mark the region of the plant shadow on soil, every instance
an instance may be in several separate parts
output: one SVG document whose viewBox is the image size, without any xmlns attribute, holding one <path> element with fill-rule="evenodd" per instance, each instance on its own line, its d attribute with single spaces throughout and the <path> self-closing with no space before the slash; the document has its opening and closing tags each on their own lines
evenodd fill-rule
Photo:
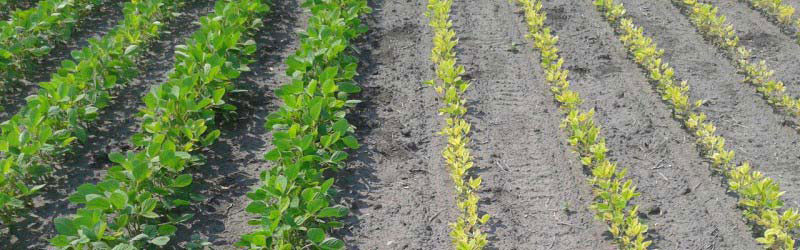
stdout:
<svg viewBox="0 0 800 250">
<path fill-rule="evenodd" d="M 237 232 L 228 223 L 235 198 L 242 197 L 259 182 L 258 176 L 263 166 L 267 165 L 262 156 L 268 145 L 265 137 L 268 133 L 264 127 L 265 119 L 268 114 L 277 108 L 278 99 L 273 96 L 274 88 L 281 83 L 275 80 L 276 76 L 285 72 L 276 72 L 277 65 L 283 63 L 283 57 L 292 49 L 291 42 L 298 21 L 295 14 L 299 12 L 300 8 L 296 1 L 272 1 L 270 12 L 263 19 L 264 26 L 252 36 L 259 48 L 252 57 L 255 61 L 249 65 L 251 71 L 243 73 L 235 82 L 237 89 L 245 91 L 231 94 L 227 101 L 237 107 L 237 112 L 217 119 L 220 123 L 218 127 L 222 133 L 217 142 L 200 154 L 206 157 L 206 163 L 195 167 L 193 187 L 193 192 L 204 196 L 206 200 L 188 208 L 187 212 L 194 213 L 194 218 L 181 227 L 171 244 L 175 246 L 193 241 L 192 237 L 196 235 L 218 247 L 226 248 L 238 241 L 240 235 L 230 235 L 229 231 Z M 250 228 L 245 222 L 234 227 Z M 256 171 L 248 171 L 249 166 L 257 166 Z"/>
<path fill-rule="evenodd" d="M 184 43 L 185 39 L 198 27 L 194 22 L 197 18 L 213 9 L 213 1 L 205 1 L 195 0 L 188 3 L 178 11 L 183 15 L 166 22 L 164 31 L 154 42 L 150 43 L 139 60 L 141 73 L 127 85 L 114 90 L 111 96 L 115 96 L 110 106 L 100 112 L 99 118 L 88 126 L 88 143 L 76 145 L 64 159 L 56 164 L 55 171 L 47 181 L 48 185 L 41 191 L 41 195 L 34 198 L 34 208 L 16 224 L 16 230 L 9 235 L 4 233 L 0 239 L 0 246 L 11 246 L 11 249 L 46 249 L 49 239 L 57 234 L 52 222 L 55 218 L 72 215 L 79 206 L 70 203 L 66 198 L 83 183 L 96 183 L 103 179 L 106 170 L 111 164 L 107 157 L 108 152 L 123 152 L 133 149 L 128 140 L 138 129 L 139 119 L 137 118 L 138 108 L 143 105 L 140 100 L 146 91 L 164 81 L 174 62 L 174 46 Z"/>
<path fill-rule="evenodd" d="M 375 160 L 371 155 L 373 150 L 368 148 L 375 146 L 363 141 L 371 134 L 375 128 L 382 126 L 385 121 L 377 113 L 378 108 L 387 106 L 387 101 L 391 99 L 385 97 L 391 94 L 382 86 L 374 85 L 369 82 L 370 76 L 377 74 L 379 63 L 372 55 L 380 46 L 385 33 L 377 24 L 383 22 L 380 16 L 383 10 L 383 0 L 368 1 L 369 7 L 373 9 L 372 13 L 362 20 L 369 26 L 368 32 L 361 38 L 354 43 L 357 48 L 357 56 L 360 60 L 359 73 L 353 80 L 362 87 L 362 92 L 351 98 L 362 102 L 348 115 L 348 120 L 355 126 L 356 136 L 361 145 L 360 149 L 350 151 L 350 158 L 347 162 L 346 167 L 335 173 L 329 173 L 329 176 L 336 178 L 337 193 L 336 198 L 339 204 L 344 204 L 351 210 L 347 217 L 340 219 L 346 226 L 333 232 L 333 236 L 338 238 L 353 237 L 352 228 L 361 226 L 362 221 L 358 212 L 359 207 L 367 207 L 368 194 L 372 191 L 370 184 L 379 181 L 375 175 L 377 164 Z M 356 244 L 348 245 L 348 249 L 360 249 Z"/>
</svg>

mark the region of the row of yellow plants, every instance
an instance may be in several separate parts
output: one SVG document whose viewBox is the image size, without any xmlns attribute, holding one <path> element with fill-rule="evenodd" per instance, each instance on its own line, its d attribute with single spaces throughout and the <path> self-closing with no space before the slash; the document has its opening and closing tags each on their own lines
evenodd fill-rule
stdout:
<svg viewBox="0 0 800 250">
<path fill-rule="evenodd" d="M 634 61 L 643 68 L 661 96 L 672 108 L 674 117 L 682 122 L 697 138 L 697 143 L 703 151 L 704 157 L 711 161 L 713 169 L 725 175 L 729 189 L 739 194 L 739 207 L 743 209 L 744 217 L 762 229 L 762 236 L 755 239 L 769 249 L 794 249 L 794 240 L 791 232 L 797 229 L 800 216 L 796 209 L 787 209 L 782 213 L 778 212 L 783 207 L 782 194 L 778 184 L 770 178 L 757 171 L 753 171 L 747 162 L 736 164 L 733 160 L 735 154 L 733 150 L 725 150 L 725 138 L 716 134 L 716 126 L 711 122 L 706 120 L 706 115 L 697 109 L 704 101 L 691 102 L 688 95 L 689 85 L 686 81 L 678 81 L 674 75 L 674 70 L 662 57 L 664 51 L 658 48 L 651 38 L 644 35 L 642 27 L 637 27 L 629 17 L 625 17 L 625 7 L 621 4 L 617 4 L 612 0 L 595 0 L 594 3 L 617 32 L 620 40 L 628 50 Z M 716 22 L 705 20 L 704 23 Z M 690 2 L 695 0 L 685 0 Z"/>
<path fill-rule="evenodd" d="M 448 138 L 448 144 L 442 153 L 456 189 L 456 199 L 459 210 L 459 214 L 456 222 L 450 225 L 452 241 L 455 249 L 462 250 L 472 250 L 483 249 L 488 242 L 486 234 L 482 232 L 480 227 L 489 221 L 489 214 L 478 217 L 478 204 L 479 198 L 476 192 L 480 187 L 482 178 L 469 177 L 469 170 L 475 166 L 468 146 L 470 142 L 469 134 L 471 125 L 463 118 L 467 111 L 466 102 L 463 96 L 470 84 L 460 76 L 466 71 L 463 66 L 457 64 L 456 54 L 453 49 L 458 43 L 449 15 L 451 8 L 452 0 L 429 0 L 426 14 L 430 19 L 429 23 L 434 32 L 433 45 L 431 59 L 436 67 L 436 71 L 439 81 L 434 80 L 426 81 L 425 84 L 433 86 L 437 94 L 442 97 L 444 107 L 440 108 L 440 115 L 446 115 L 446 125 L 440 133 Z"/>
<path fill-rule="evenodd" d="M 800 19 L 794 19 L 794 14 L 795 10 L 794 7 L 784 4 L 782 0 L 746 0 L 752 7 L 760 11 L 782 26 L 783 30 L 789 30 L 793 27 L 796 31 L 795 36 L 799 44 L 800 42 Z"/>
<path fill-rule="evenodd" d="M 744 81 L 757 87 L 757 91 L 763 96 L 772 107 L 782 111 L 787 115 L 800 119 L 800 100 L 786 93 L 784 84 L 773 77 L 774 71 L 770 70 L 764 60 L 757 62 L 751 60 L 751 51 L 744 46 L 739 44 L 739 38 L 736 34 L 734 28 L 727 21 L 725 16 L 718 14 L 718 9 L 710 4 L 704 3 L 700 3 L 696 0 L 673 0 L 671 1 L 688 14 L 691 21 L 704 37 L 709 40 L 716 46 L 727 53 L 741 74 L 745 75 Z"/>
<path fill-rule="evenodd" d="M 605 140 L 600 134 L 600 128 L 596 126 L 593 119 L 594 109 L 587 112 L 580 110 L 579 106 L 582 101 L 577 93 L 569 89 L 568 70 L 562 68 L 564 61 L 559 55 L 556 45 L 558 37 L 551 34 L 550 28 L 545 26 L 546 13 L 542 11 L 542 0 L 518 0 L 524 9 L 526 22 L 529 28 L 529 33 L 528 37 L 534 39 L 534 46 L 541 54 L 540 66 L 544 69 L 546 76 L 546 81 L 549 85 L 554 96 L 567 116 L 563 121 L 562 126 L 569 134 L 569 142 L 580 155 L 582 164 L 591 170 L 592 175 L 589 180 L 595 196 L 595 202 L 590 206 L 596 213 L 596 218 L 603 220 L 608 224 L 608 231 L 612 234 L 620 249 L 646 249 L 652 242 L 647 240 L 646 233 L 649 227 L 642 223 L 638 216 L 638 206 L 631 204 L 631 200 L 639 195 L 631 180 L 625 180 L 626 169 L 619 169 L 616 164 L 607 159 L 606 152 Z"/>
</svg>

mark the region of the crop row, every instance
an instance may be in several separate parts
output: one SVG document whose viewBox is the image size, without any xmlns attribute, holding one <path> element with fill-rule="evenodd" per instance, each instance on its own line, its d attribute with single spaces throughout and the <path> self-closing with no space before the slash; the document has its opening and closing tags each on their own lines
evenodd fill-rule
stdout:
<svg viewBox="0 0 800 250">
<path fill-rule="evenodd" d="M 38 94 L 28 97 L 26 105 L 9 120 L 0 124 L 0 145 L 2 173 L 0 180 L 0 215 L 4 224 L 11 225 L 18 211 L 26 206 L 22 200 L 28 200 L 36 191 L 44 186 L 45 178 L 51 171 L 59 156 L 67 152 L 74 140 L 87 141 L 86 124 L 96 119 L 99 111 L 108 106 L 114 89 L 131 81 L 137 74 L 138 68 L 135 60 L 142 52 L 142 47 L 157 36 L 163 20 L 174 6 L 172 0 L 147 0 L 134 3 L 127 3 L 124 8 L 124 20 L 101 39 L 91 39 L 88 47 L 72 52 L 73 60 L 61 61 L 61 67 L 52 76 L 50 81 L 41 83 Z"/>
<path fill-rule="evenodd" d="M 177 46 L 174 69 L 166 82 L 151 89 L 143 98 L 145 106 L 140 113 L 142 121 L 141 132 L 133 136 L 132 142 L 136 149 L 125 154 L 115 152 L 109 153 L 109 159 L 115 163 L 108 171 L 105 180 L 96 184 L 83 184 L 68 198 L 72 203 L 85 205 L 71 218 L 58 218 L 53 222 L 59 235 L 51 239 L 51 244 L 61 249 L 133 249 L 150 248 L 166 245 L 177 229 L 176 224 L 191 218 L 192 214 L 173 214 L 175 208 L 189 205 L 191 201 L 201 199 L 189 192 L 192 176 L 184 172 L 188 167 L 201 161 L 201 156 L 191 154 L 202 147 L 212 144 L 220 134 L 220 130 L 211 130 L 218 111 L 227 112 L 235 110 L 234 106 L 225 103 L 223 97 L 234 89 L 232 81 L 248 70 L 249 56 L 256 51 L 256 43 L 248 38 L 250 33 L 263 24 L 257 16 L 270 9 L 258 0 L 217 1 L 213 13 L 199 20 L 200 27 L 185 45 Z"/>
<path fill-rule="evenodd" d="M 623 4 L 615 4 L 613 0 L 595 0 L 595 4 L 619 34 L 619 38 L 628 50 L 634 61 L 643 68 L 661 96 L 672 108 L 674 117 L 682 122 L 697 138 L 696 142 L 703 151 L 703 156 L 711 161 L 712 168 L 724 175 L 729 189 L 737 193 L 739 197 L 739 205 L 746 219 L 760 227 L 762 235 L 755 240 L 771 249 L 794 249 L 794 240 L 791 232 L 798 229 L 800 215 L 796 209 L 788 209 L 781 213 L 783 202 L 780 197 L 783 193 L 776 182 L 757 171 L 752 170 L 747 161 L 739 165 L 733 162 L 734 150 L 725 150 L 725 138 L 715 134 L 716 128 L 712 122 L 706 120 L 706 115 L 696 109 L 704 102 L 700 100 L 692 104 L 688 95 L 689 85 L 686 81 L 677 82 L 673 68 L 662 58 L 663 50 L 657 48 L 652 39 L 644 35 L 642 27 L 637 27 L 630 18 L 624 16 L 625 10 Z M 720 19 L 708 20 L 714 15 L 700 15 L 692 18 L 698 23 L 717 23 Z M 695 5 L 694 0 L 682 0 L 684 4 Z M 695 6 L 694 8 L 709 10 L 708 7 Z"/>
<path fill-rule="evenodd" d="M 326 172 L 342 169 L 348 156 L 347 149 L 355 149 L 360 146 L 354 135 L 354 127 L 346 119 L 347 111 L 360 101 L 349 98 L 362 90 L 353 80 L 357 73 L 358 58 L 352 55 L 351 41 L 359 37 L 367 31 L 367 26 L 360 20 L 361 16 L 371 12 L 366 0 L 307 0 L 302 4 L 311 11 L 306 31 L 300 34 L 300 48 L 286 60 L 287 67 L 286 74 L 291 77 L 291 81 L 274 92 L 283 102 L 282 106 L 267 117 L 265 128 L 273 133 L 272 145 L 276 147 L 265 154 L 265 159 L 272 163 L 269 169 L 260 174 L 260 185 L 246 195 L 252 200 L 245 210 L 258 216 L 248 224 L 260 226 L 257 230 L 242 236 L 237 246 L 253 249 L 344 249 L 344 242 L 330 235 L 331 230 L 343 226 L 339 219 L 347 215 L 350 210 L 332 200 L 334 178 L 326 178 Z"/>
<path fill-rule="evenodd" d="M 78 20 L 89 13 L 100 4 L 101 0 L 40 0 L 37 6 L 26 10 L 18 10 L 10 13 L 10 20 L 0 22 L 0 73 L 5 81 L 0 81 L 0 90 L 4 90 L 9 87 L 4 82 L 12 81 L 21 76 L 20 73 L 34 64 L 31 60 L 46 56 L 56 43 L 62 42 L 69 38 Z"/>
<path fill-rule="evenodd" d="M 746 0 L 752 7 L 760 11 L 770 17 L 772 21 L 774 21 L 781 25 L 784 31 L 794 29 L 796 42 L 800 44 L 800 19 L 794 19 L 794 15 L 795 9 L 791 6 L 784 4 L 782 0 Z"/>
<path fill-rule="evenodd" d="M 454 48 L 458 43 L 450 18 L 452 0 L 428 0 L 427 15 L 430 19 L 429 25 L 433 28 L 434 33 L 431 59 L 435 66 L 435 71 L 439 80 L 426 81 L 425 84 L 432 86 L 440 97 L 445 107 L 439 108 L 439 113 L 446 116 L 446 125 L 439 134 L 447 137 L 447 144 L 442 153 L 452 180 L 455 185 L 456 200 L 459 214 L 455 222 L 450 224 L 451 230 L 450 235 L 455 249 L 468 250 L 483 249 L 488 242 L 487 235 L 481 231 L 481 225 L 486 224 L 490 218 L 488 214 L 478 217 L 478 204 L 479 198 L 476 193 L 480 186 L 483 179 L 469 176 L 469 170 L 475 166 L 468 146 L 471 141 L 469 137 L 471 125 L 463 118 L 467 111 L 466 100 L 463 96 L 470 84 L 461 77 L 465 72 L 463 65 L 458 65 Z"/>
<path fill-rule="evenodd" d="M 579 106 L 582 101 L 578 93 L 570 90 L 568 78 L 569 71 L 562 68 L 564 61 L 559 55 L 556 45 L 559 37 L 551 35 L 551 29 L 545 25 L 546 13 L 542 11 L 542 0 L 518 0 L 525 12 L 525 20 L 529 29 L 527 37 L 534 40 L 534 47 L 540 52 L 541 58 L 540 66 L 545 70 L 546 80 L 555 99 L 559 104 L 566 115 L 561 125 L 569 135 L 569 142 L 581 158 L 581 163 L 591 171 L 592 175 L 588 182 L 592 185 L 595 200 L 591 207 L 596 213 L 596 218 L 601 219 L 608 224 L 608 230 L 618 245 L 619 249 L 646 249 L 652 243 L 646 239 L 647 225 L 643 224 L 637 214 L 638 206 L 631 204 L 631 200 L 639 195 L 631 180 L 625 180 L 626 169 L 618 169 L 617 165 L 607 158 L 607 149 L 599 127 L 595 125 L 593 118 L 594 110 L 586 111 L 581 110 Z"/>
<path fill-rule="evenodd" d="M 756 86 L 757 91 L 771 106 L 777 110 L 781 110 L 785 114 L 795 118 L 800 118 L 800 99 L 791 96 L 785 92 L 785 87 L 783 83 L 774 79 L 774 71 L 770 70 L 763 59 L 757 63 L 750 60 L 751 55 L 751 51 L 739 43 L 739 38 L 735 33 L 734 28 L 726 22 L 726 17 L 718 14 L 718 9 L 710 4 L 704 3 L 700 3 L 696 0 L 673 0 L 671 1 L 684 11 L 688 13 L 691 22 L 704 37 L 709 40 L 722 51 L 727 52 L 727 54 L 737 68 L 745 77 L 744 81 L 752 85 Z M 795 128 L 800 132 L 800 127 Z"/>
</svg>

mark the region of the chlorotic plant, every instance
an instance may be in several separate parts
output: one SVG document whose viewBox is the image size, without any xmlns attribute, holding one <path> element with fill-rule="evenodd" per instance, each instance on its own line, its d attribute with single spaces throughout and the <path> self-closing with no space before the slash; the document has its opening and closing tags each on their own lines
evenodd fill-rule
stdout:
<svg viewBox="0 0 800 250">
<path fill-rule="evenodd" d="M 775 181 L 750 167 L 749 163 L 745 162 L 737 165 L 733 160 L 735 154 L 733 150 L 726 150 L 724 137 L 716 135 L 716 128 L 712 122 L 706 120 L 706 115 L 696 109 L 704 103 L 700 101 L 691 104 L 688 94 L 689 86 L 686 81 L 677 82 L 673 68 L 662 59 L 663 50 L 659 49 L 652 39 L 644 35 L 643 29 L 636 26 L 630 18 L 624 16 L 624 11 L 610 11 L 613 9 L 624 10 L 623 4 L 617 4 L 612 0 L 594 0 L 594 4 L 603 14 L 606 20 L 615 28 L 620 40 L 627 49 L 634 61 L 642 67 L 664 101 L 672 107 L 674 117 L 683 123 L 687 129 L 697 137 L 697 143 L 702 150 L 704 157 L 710 161 L 712 168 L 726 177 L 728 188 L 739 195 L 739 207 L 743 209 L 744 217 L 759 228 L 762 236 L 755 239 L 769 249 L 794 249 L 793 231 L 797 230 L 800 223 L 800 214 L 793 208 L 783 211 L 783 202 L 780 198 L 783 193 Z M 721 34 L 728 34 L 732 29 L 714 29 Z M 705 21 L 705 23 L 721 23 L 719 18 Z M 735 38 L 729 38 L 726 42 L 734 43 Z"/>
<path fill-rule="evenodd" d="M 739 38 L 736 34 L 734 28 L 726 22 L 726 17 L 718 14 L 718 9 L 710 4 L 697 2 L 697 0 L 672 0 L 683 12 L 687 13 L 691 22 L 704 37 L 727 54 L 737 68 L 745 77 L 744 81 L 756 87 L 757 92 L 774 108 L 796 119 L 800 119 L 800 99 L 793 97 L 786 93 L 784 84 L 780 81 L 773 79 L 774 71 L 770 70 L 765 61 L 755 62 L 751 60 L 751 50 L 739 44 Z M 800 133 L 800 125 L 796 127 Z"/>
<path fill-rule="evenodd" d="M 469 136 L 471 125 L 463 118 L 467 111 L 466 102 L 463 96 L 470 84 L 460 76 L 465 73 L 465 68 L 457 63 L 454 48 L 458 43 L 450 18 L 452 0 L 429 0 L 426 14 L 430 19 L 429 25 L 433 28 L 434 34 L 431 59 L 435 66 L 438 80 L 425 81 L 425 84 L 432 86 L 438 95 L 442 97 L 444 107 L 439 109 L 440 115 L 446 115 L 446 124 L 440 133 L 447 138 L 447 145 L 442 153 L 451 177 L 455 185 L 456 200 L 459 214 L 455 222 L 450 224 L 451 230 L 450 235 L 455 249 L 464 250 L 473 250 L 482 249 L 488 244 L 487 235 L 481 231 L 481 225 L 486 224 L 491 217 L 486 213 L 479 217 L 478 210 L 479 197 L 476 193 L 482 181 L 481 177 L 470 177 L 470 171 L 473 167 L 474 163 L 468 147 L 470 140 Z"/>
<path fill-rule="evenodd" d="M 133 136 L 132 141 L 135 149 L 126 153 L 113 152 L 108 155 L 113 164 L 104 180 L 96 184 L 84 183 L 68 198 L 72 203 L 83 205 L 74 216 L 56 218 L 53 223 L 59 235 L 50 240 L 51 245 L 59 249 L 155 249 L 166 245 L 178 229 L 175 224 L 191 219 L 193 214 L 179 214 L 176 208 L 187 206 L 203 198 L 191 193 L 192 174 L 184 173 L 192 165 L 202 161 L 201 157 L 192 153 L 215 142 L 221 132 L 213 129 L 217 112 L 230 112 L 237 109 L 223 100 L 226 94 L 234 90 L 233 80 L 237 79 L 252 61 L 250 57 L 257 49 L 255 42 L 250 37 L 251 32 L 262 26 L 260 15 L 270 9 L 259 0 L 225 0 L 216 2 L 213 13 L 199 19 L 199 28 L 185 44 L 177 47 L 175 53 L 175 66 L 165 83 L 154 87 L 142 98 L 145 106 L 139 114 L 142 120 L 141 131 Z"/>
<path fill-rule="evenodd" d="M 348 122 L 346 114 L 360 102 L 350 97 L 362 90 L 354 81 L 358 66 L 358 59 L 353 53 L 352 41 L 367 32 L 367 25 L 361 21 L 362 16 L 371 12 L 366 0 L 307 0 L 302 4 L 311 11 L 306 31 L 300 33 L 300 45 L 297 51 L 286 59 L 287 68 L 286 74 L 291 77 L 291 81 L 274 92 L 284 103 L 278 110 L 268 115 L 265 128 L 273 134 L 272 144 L 276 147 L 265 154 L 265 159 L 271 163 L 269 169 L 261 173 L 259 186 L 246 195 L 252 200 L 246 208 L 247 212 L 258 216 L 248 223 L 259 227 L 250 233 L 243 235 L 236 245 L 250 249 L 344 249 L 345 242 L 332 236 L 332 230 L 344 226 L 340 219 L 350 213 L 348 208 L 335 202 L 333 186 L 335 179 L 326 177 L 329 172 L 343 168 L 349 155 L 346 151 L 361 147 L 354 135 L 355 127 Z"/>
<path fill-rule="evenodd" d="M 529 29 L 528 39 L 533 39 L 535 49 L 540 52 L 541 58 L 540 66 L 544 69 L 546 80 L 554 97 L 566 115 L 561 126 L 569 135 L 569 143 L 581 157 L 581 163 L 590 170 L 592 175 L 589 179 L 595 199 L 590 208 L 595 211 L 596 218 L 607 223 L 609 231 L 620 249 L 646 249 L 653 243 L 648 240 L 646 235 L 648 228 L 638 216 L 638 206 L 632 204 L 632 199 L 640 195 L 631 180 L 625 180 L 626 170 L 618 168 L 616 163 L 611 162 L 606 155 L 608 149 L 598 127 L 593 120 L 594 110 L 582 111 L 579 107 L 582 101 L 578 93 L 569 89 L 568 70 L 562 69 L 564 61 L 559 55 L 559 51 L 557 47 L 558 37 L 553 35 L 550 28 L 545 25 L 546 14 L 542 9 L 542 0 L 517 0 L 524 10 L 526 23 Z"/>
<path fill-rule="evenodd" d="M 9 86 L 3 82 L 15 82 L 28 67 L 37 64 L 31 60 L 46 56 L 58 42 L 62 42 L 70 37 L 76 23 L 92 11 L 100 4 L 101 0 L 40 0 L 35 7 L 25 10 L 18 10 L 10 13 L 10 20 L 0 22 L 0 76 L 2 76 L 0 83 L 0 91 L 4 91 L 13 86 Z"/>
<path fill-rule="evenodd" d="M 750 4 L 750 6 L 758 10 L 772 21 L 780 25 L 783 31 L 795 30 L 794 36 L 797 42 L 800 43 L 800 19 L 794 18 L 795 8 L 787 4 L 784 4 L 782 0 L 740 0 Z"/>
<path fill-rule="evenodd" d="M 171 0 L 140 0 L 133 3 L 126 3 L 123 10 L 124 18 L 117 26 L 101 39 L 90 39 L 88 47 L 72 51 L 72 60 L 61 61 L 61 66 L 51 77 L 50 81 L 39 84 L 40 89 L 36 95 L 28 97 L 26 105 L 9 120 L 0 124 L 0 180 L 0 216 L 4 225 L 11 226 L 20 213 L 31 201 L 32 196 L 45 185 L 47 177 L 62 155 L 68 153 L 70 148 L 76 141 L 87 142 L 87 125 L 96 119 L 99 111 L 108 106 L 115 90 L 128 84 L 138 74 L 138 65 L 136 61 L 144 50 L 144 46 L 155 39 L 172 10 L 176 8 L 176 2 Z"/>
</svg>

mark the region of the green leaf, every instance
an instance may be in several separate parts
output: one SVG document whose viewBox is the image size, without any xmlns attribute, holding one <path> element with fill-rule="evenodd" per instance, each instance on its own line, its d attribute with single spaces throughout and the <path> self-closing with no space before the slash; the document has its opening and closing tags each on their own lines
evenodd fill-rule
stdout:
<svg viewBox="0 0 800 250">
<path fill-rule="evenodd" d="M 336 85 L 332 79 L 327 80 L 323 81 L 322 88 L 323 93 L 327 95 L 327 94 L 331 94 L 335 92 L 337 90 L 337 86 Z"/>
<path fill-rule="evenodd" d="M 334 238 L 328 238 L 318 245 L 323 249 L 329 250 L 334 250 L 343 249 L 344 247 L 344 242 L 338 239 Z"/>
<path fill-rule="evenodd" d="M 127 55 L 134 51 L 138 48 L 138 46 L 134 44 L 129 46 L 125 49 L 124 54 Z"/>
<path fill-rule="evenodd" d="M 362 89 L 357 85 L 354 84 L 350 82 L 343 82 L 338 84 L 340 92 L 351 93 L 357 93 L 361 92 Z"/>
<path fill-rule="evenodd" d="M 308 211 L 314 213 L 318 211 L 322 208 L 326 206 L 327 206 L 327 202 L 323 199 L 315 199 L 311 201 L 306 205 L 307 212 Z"/>
<path fill-rule="evenodd" d="M 276 179 L 276 188 L 281 192 L 285 192 L 287 187 L 288 181 L 286 177 L 282 175 L 278 175 Z"/>
<path fill-rule="evenodd" d="M 338 67 L 334 66 L 330 67 L 325 68 L 323 72 L 320 76 L 320 81 L 324 82 L 329 80 L 331 81 L 335 80 L 335 78 L 338 72 Z"/>
<path fill-rule="evenodd" d="M 72 236 L 77 236 L 77 228 L 74 226 L 72 221 L 66 218 L 61 218 L 59 217 L 54 220 L 55 227 L 57 232 L 61 235 Z"/>
<path fill-rule="evenodd" d="M 318 216 L 323 218 L 330 217 L 343 217 L 347 215 L 348 213 L 348 209 L 340 205 L 336 205 L 338 206 L 329 207 L 321 209 L 318 215 Z"/>
<path fill-rule="evenodd" d="M 123 244 L 116 245 L 112 250 L 138 250 L 137 248 L 131 245 L 123 243 Z"/>
<path fill-rule="evenodd" d="M 344 119 L 339 119 L 334 123 L 333 128 L 334 132 L 338 132 L 342 134 L 345 134 L 349 128 L 349 123 Z"/>
<path fill-rule="evenodd" d="M 179 158 L 184 160 L 188 160 L 191 159 L 191 155 L 187 152 L 175 152 L 175 156 Z"/>
<path fill-rule="evenodd" d="M 324 182 L 320 187 L 321 187 L 321 192 L 323 193 L 327 193 L 328 189 L 333 185 L 335 179 L 334 178 L 330 178 Z"/>
<path fill-rule="evenodd" d="M 304 199 L 302 200 L 307 202 L 310 201 L 314 199 L 318 193 L 318 191 L 313 188 L 307 188 L 302 191 L 301 196 Z"/>
<path fill-rule="evenodd" d="M 174 187 L 185 187 L 191 184 L 192 182 L 192 176 L 189 174 L 182 174 L 175 178 L 171 186 Z"/>
<path fill-rule="evenodd" d="M 110 161 L 116 163 L 121 164 L 125 162 L 125 158 L 121 153 L 117 152 L 112 152 L 108 154 L 108 157 Z"/>
<path fill-rule="evenodd" d="M 177 231 L 177 227 L 173 225 L 166 224 L 164 225 L 159 226 L 158 231 L 159 235 L 165 236 L 172 235 Z"/>
<path fill-rule="evenodd" d="M 265 154 L 265 159 L 271 161 L 278 161 L 280 158 L 280 152 L 278 149 L 274 149 Z"/>
<path fill-rule="evenodd" d="M 221 134 L 220 130 L 213 130 L 207 134 L 203 140 L 203 144 L 204 146 L 208 146 L 212 144 L 220 135 Z"/>
<path fill-rule="evenodd" d="M 297 178 L 300 168 L 300 163 L 296 164 L 292 164 L 286 167 L 286 176 L 288 179 L 289 180 L 295 180 L 295 178 Z"/>
<path fill-rule="evenodd" d="M 310 228 L 307 232 L 307 236 L 313 243 L 318 244 L 322 242 L 325 239 L 326 235 L 324 231 L 322 229 L 318 228 Z"/>
<path fill-rule="evenodd" d="M 247 212 L 255 214 L 262 214 L 266 212 L 267 210 L 267 206 L 264 202 L 260 201 L 252 201 L 246 208 L 246 212 Z"/>
<path fill-rule="evenodd" d="M 120 209 L 121 209 L 127 206 L 128 198 L 127 194 L 120 190 L 116 190 L 111 194 L 110 201 L 115 208 Z"/>
<path fill-rule="evenodd" d="M 69 245 L 70 244 L 70 240 L 66 236 L 62 234 L 50 239 L 50 243 L 54 246 L 59 247 L 65 247 Z"/>
<path fill-rule="evenodd" d="M 322 106 L 323 100 L 320 98 L 313 98 L 311 102 L 310 113 L 311 116 L 314 121 L 318 121 L 322 110 Z"/>
<path fill-rule="evenodd" d="M 352 149 L 358 149 L 360 146 L 356 138 L 352 136 L 347 136 L 342 139 L 345 144 L 348 147 Z"/>
<path fill-rule="evenodd" d="M 215 103 L 219 103 L 222 99 L 225 93 L 225 89 L 224 88 L 220 88 L 213 91 L 213 99 Z"/>
<path fill-rule="evenodd" d="M 7 59 L 11 58 L 13 55 L 12 53 L 7 50 L 3 49 L 0 49 L 0 57 Z"/>
<path fill-rule="evenodd" d="M 96 197 L 86 202 L 86 207 L 90 209 L 96 209 L 103 210 L 108 209 L 111 205 L 111 203 L 104 197 Z M 92 196 L 94 195 L 90 195 L 88 196 Z"/>
<path fill-rule="evenodd" d="M 160 236 L 155 238 L 154 238 L 148 242 L 158 246 L 163 246 L 167 244 L 169 242 L 170 238 L 167 236 Z"/>
</svg>

